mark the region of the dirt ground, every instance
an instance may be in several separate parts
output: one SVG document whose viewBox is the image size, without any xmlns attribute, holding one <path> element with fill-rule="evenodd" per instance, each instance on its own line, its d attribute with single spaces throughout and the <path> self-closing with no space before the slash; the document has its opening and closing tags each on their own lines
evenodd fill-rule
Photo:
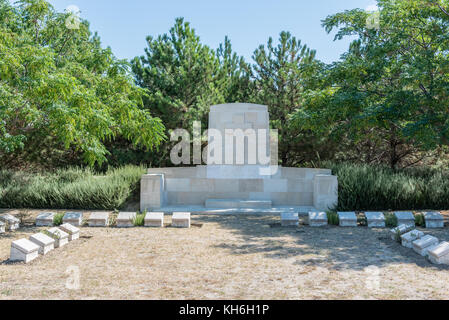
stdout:
<svg viewBox="0 0 449 320">
<path fill-rule="evenodd" d="M 449 266 L 434 266 L 422 257 L 392 241 L 387 230 L 371 230 L 365 227 L 351 228 L 330 227 L 322 228 L 311 228 L 307 226 L 296 228 L 280 228 L 278 217 L 255 216 L 193 216 L 192 223 L 199 224 L 189 229 L 162 228 L 158 229 L 136 228 L 128 229 L 106 228 L 82 228 L 80 239 L 35 260 L 28 265 L 8 262 L 11 242 L 31 235 L 44 229 L 32 227 L 32 222 L 36 212 L 22 212 L 14 211 L 13 214 L 22 218 L 25 224 L 20 230 L 0 235 L 0 299 L 449 299 Z M 449 227 L 442 230 L 422 230 L 437 237 L 442 241 L 449 241 Z"/>
</svg>

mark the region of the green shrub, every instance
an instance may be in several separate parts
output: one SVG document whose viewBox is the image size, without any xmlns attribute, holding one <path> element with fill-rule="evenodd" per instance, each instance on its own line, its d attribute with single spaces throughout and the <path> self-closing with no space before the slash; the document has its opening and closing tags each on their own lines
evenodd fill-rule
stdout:
<svg viewBox="0 0 449 320">
<path fill-rule="evenodd" d="M 416 214 L 415 217 L 415 222 L 416 226 L 423 227 L 425 227 L 425 219 L 423 214 Z"/>
<path fill-rule="evenodd" d="M 392 213 L 385 213 L 385 221 L 386 227 L 390 228 L 394 228 L 398 226 L 398 220 L 396 216 Z"/>
<path fill-rule="evenodd" d="M 339 224 L 339 217 L 337 213 L 332 211 L 328 211 L 330 212 L 327 212 L 328 223 L 329 225 L 333 225 L 338 226 Z"/>
<path fill-rule="evenodd" d="M 145 221 L 146 211 L 142 213 L 137 213 L 135 219 L 134 217 L 133 222 L 134 226 L 141 227 L 145 225 Z"/>
<path fill-rule="evenodd" d="M 65 214 L 63 213 L 56 213 L 53 219 L 53 225 L 55 226 L 59 226 L 63 224 L 63 218 Z"/>
</svg>

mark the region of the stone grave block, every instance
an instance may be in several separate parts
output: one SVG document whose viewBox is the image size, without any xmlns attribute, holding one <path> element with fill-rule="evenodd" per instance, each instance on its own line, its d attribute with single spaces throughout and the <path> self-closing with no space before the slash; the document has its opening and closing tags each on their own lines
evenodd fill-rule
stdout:
<svg viewBox="0 0 449 320">
<path fill-rule="evenodd" d="M 191 224 L 191 213 L 189 212 L 174 212 L 172 218 L 172 225 L 173 227 L 182 228 L 190 228 Z"/>
<path fill-rule="evenodd" d="M 38 215 L 36 219 L 36 226 L 39 227 L 49 227 L 53 226 L 53 222 L 55 214 L 56 213 L 47 212 L 43 212 Z"/>
<path fill-rule="evenodd" d="M 163 227 L 164 225 L 164 213 L 162 212 L 150 212 L 146 214 L 145 219 L 145 224 L 144 222 L 145 227 Z"/>
<path fill-rule="evenodd" d="M 136 212 L 120 212 L 116 220 L 116 223 L 117 227 L 125 228 L 134 226 L 134 221 L 136 218 Z"/>
<path fill-rule="evenodd" d="M 339 220 L 339 225 L 342 227 L 357 227 L 357 217 L 355 213 L 356 212 L 338 212 Z"/>
<path fill-rule="evenodd" d="M 444 219 L 440 212 L 426 212 L 423 214 L 424 216 L 426 228 L 432 229 L 437 228 L 444 228 Z"/>
<path fill-rule="evenodd" d="M 6 227 L 5 223 L 0 221 L 0 234 L 3 233 L 5 233 L 6 229 Z"/>
<path fill-rule="evenodd" d="M 443 264 L 448 265 L 449 263 L 449 242 L 443 242 L 430 250 L 428 250 L 428 257 L 431 262 L 435 264 Z"/>
<path fill-rule="evenodd" d="M 401 240 L 402 246 L 412 249 L 413 247 L 413 241 L 415 241 L 424 237 L 424 233 L 420 231 L 416 230 L 413 230 L 409 232 L 404 234 L 401 236 Z"/>
<path fill-rule="evenodd" d="M 413 244 L 413 249 L 414 251 L 422 256 L 426 256 L 429 249 L 433 249 L 431 248 L 437 245 L 438 245 L 439 241 L 437 238 L 429 235 L 427 235 L 419 239 L 414 241 Z"/>
<path fill-rule="evenodd" d="M 309 212 L 309 226 L 314 227 L 319 227 L 326 226 L 328 225 L 328 221 L 327 214 L 326 212 Z"/>
<path fill-rule="evenodd" d="M 367 223 L 369 228 L 384 228 L 386 227 L 385 218 L 384 214 L 381 212 L 365 212 L 365 216 L 367 220 Z"/>
<path fill-rule="evenodd" d="M 299 215 L 298 213 L 284 212 L 286 213 L 281 213 L 281 223 L 282 227 L 298 227 L 299 225 Z"/>
<path fill-rule="evenodd" d="M 39 254 L 44 255 L 53 250 L 55 245 L 55 240 L 47 235 L 43 233 L 38 233 L 31 236 L 30 236 L 29 240 L 39 246 Z"/>
<path fill-rule="evenodd" d="M 64 215 L 63 219 L 63 223 L 67 223 L 70 224 L 74 226 L 82 226 L 83 214 L 79 212 L 68 212 Z"/>
<path fill-rule="evenodd" d="M 4 222 L 6 225 L 6 230 L 11 231 L 13 231 L 19 229 L 20 225 L 20 220 L 17 218 L 9 214 L 3 214 L 5 215 L 0 215 L 0 221 Z"/>
<path fill-rule="evenodd" d="M 44 233 L 55 240 L 55 248 L 60 248 L 68 244 L 69 240 L 69 234 L 56 227 L 49 229 Z"/>
<path fill-rule="evenodd" d="M 397 240 L 396 238 L 398 234 L 401 236 L 406 233 L 411 231 L 414 230 L 415 227 L 414 226 L 402 224 L 395 228 L 390 230 L 390 233 L 392 240 Z"/>
<path fill-rule="evenodd" d="M 88 223 L 89 227 L 107 227 L 109 224 L 109 213 L 107 212 L 92 212 L 88 220 Z"/>
<path fill-rule="evenodd" d="M 68 223 L 65 223 L 59 227 L 62 231 L 66 232 L 69 236 L 69 241 L 73 241 L 79 239 L 80 233 L 80 229 Z"/>
<path fill-rule="evenodd" d="M 39 254 L 39 246 L 32 242 L 26 239 L 21 239 L 12 242 L 11 246 L 10 257 L 10 261 L 20 261 L 28 263 L 37 258 Z"/>
<path fill-rule="evenodd" d="M 415 226 L 415 218 L 412 212 L 394 212 L 394 214 L 397 218 L 398 222 L 398 225 L 403 225 L 401 224 L 408 225 L 413 225 L 414 228 Z"/>
</svg>

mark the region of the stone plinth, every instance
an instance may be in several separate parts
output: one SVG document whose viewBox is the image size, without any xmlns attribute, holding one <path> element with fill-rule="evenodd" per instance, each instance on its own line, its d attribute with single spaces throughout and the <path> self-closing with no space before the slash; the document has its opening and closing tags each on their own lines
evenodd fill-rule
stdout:
<svg viewBox="0 0 449 320">
<path fill-rule="evenodd" d="M 164 227 L 164 213 L 162 212 L 150 212 L 146 214 L 145 219 L 145 227 Z"/>
<path fill-rule="evenodd" d="M 26 239 L 22 239 L 12 242 L 11 246 L 10 257 L 10 261 L 20 261 L 28 263 L 37 258 L 39 254 L 39 246 L 32 242 Z"/>
<path fill-rule="evenodd" d="M 116 226 L 119 227 L 123 228 L 134 227 L 134 221 L 136 218 L 136 212 L 120 212 L 116 220 Z"/>
<path fill-rule="evenodd" d="M 80 233 L 80 229 L 68 223 L 65 223 L 59 227 L 62 231 L 66 232 L 69 236 L 69 241 L 73 241 L 79 239 Z"/>
<path fill-rule="evenodd" d="M 355 213 L 356 212 L 338 212 L 339 221 L 339 225 L 342 227 L 357 227 L 357 217 Z"/>
<path fill-rule="evenodd" d="M 30 236 L 29 240 L 39 246 L 39 254 L 44 255 L 53 250 L 55 245 L 55 240 L 47 235 L 43 233 L 38 233 L 31 236 Z"/>
<path fill-rule="evenodd" d="M 49 227 L 53 226 L 53 224 L 55 213 L 48 212 L 44 212 L 39 214 L 36 219 L 36 226 L 39 227 Z"/>
<path fill-rule="evenodd" d="M 172 218 L 172 227 L 181 228 L 190 228 L 191 224 L 191 213 L 187 212 L 174 212 Z"/>
<path fill-rule="evenodd" d="M 60 248 L 68 244 L 69 240 L 69 234 L 56 227 L 55 227 L 47 230 L 45 233 L 47 235 L 55 240 L 55 248 Z"/>
<path fill-rule="evenodd" d="M 81 226 L 83 218 L 83 214 L 79 212 L 66 212 L 63 218 L 63 223 L 67 223 L 72 225 L 75 226 Z"/>
<path fill-rule="evenodd" d="M 429 235 L 426 235 L 420 239 L 413 242 L 413 249 L 414 251 L 422 256 L 426 256 L 428 251 L 433 249 L 434 246 L 438 245 L 439 241 L 437 238 Z"/>
<path fill-rule="evenodd" d="M 325 212 L 310 212 L 309 215 L 309 226 L 314 227 L 320 227 L 327 226 L 328 224 L 328 220 L 327 213 Z"/>
<path fill-rule="evenodd" d="M 367 220 L 367 223 L 369 228 L 384 228 L 386 227 L 385 218 L 384 214 L 381 212 L 365 212 L 365 216 Z"/>
<path fill-rule="evenodd" d="M 416 230 L 413 230 L 409 232 L 404 234 L 401 236 L 401 240 L 402 246 L 412 249 L 413 247 L 413 242 L 424 237 L 424 233 L 420 231 Z"/>
<path fill-rule="evenodd" d="M 6 230 L 11 231 L 13 231 L 19 229 L 20 225 L 20 220 L 17 218 L 9 214 L 3 214 L 5 215 L 0 215 L 0 221 L 4 222 L 6 225 Z"/>
<path fill-rule="evenodd" d="M 338 204 L 338 181 L 336 176 L 328 175 L 317 175 L 314 177 L 313 198 L 313 206 L 318 210 L 331 210 L 335 208 Z"/>
<path fill-rule="evenodd" d="M 412 231 L 415 227 L 409 224 L 403 224 L 391 230 L 390 229 L 390 233 L 392 240 L 397 240 L 397 238 L 396 238 L 398 235 L 401 236 L 406 233 Z"/>
<path fill-rule="evenodd" d="M 140 204 L 141 212 L 147 211 L 160 208 L 164 205 L 165 191 L 165 181 L 164 174 L 149 174 L 143 176 L 141 180 L 141 195 Z"/>
<path fill-rule="evenodd" d="M 5 233 L 6 229 L 6 227 L 5 223 L 0 221 L 0 234 L 3 233 Z"/>
<path fill-rule="evenodd" d="M 426 212 L 423 214 L 425 220 L 426 228 L 432 229 L 439 228 L 444 228 L 444 219 L 440 212 Z"/>
<path fill-rule="evenodd" d="M 107 212 L 92 212 L 88 220 L 88 223 L 89 227 L 107 227 L 109 224 L 109 213 Z"/>
<path fill-rule="evenodd" d="M 281 214 L 281 223 L 282 227 L 298 227 L 299 225 L 299 214 L 297 213 L 290 213 L 286 212 Z"/>
<path fill-rule="evenodd" d="M 413 225 L 411 226 L 415 227 L 415 218 L 412 212 L 394 212 L 394 214 L 397 218 L 398 222 L 398 225 L 403 225 L 401 224 L 408 225 Z"/>
<path fill-rule="evenodd" d="M 442 264 L 449 265 L 449 242 L 442 242 L 442 243 L 428 251 L 428 257 L 431 262 L 435 264 Z"/>
</svg>

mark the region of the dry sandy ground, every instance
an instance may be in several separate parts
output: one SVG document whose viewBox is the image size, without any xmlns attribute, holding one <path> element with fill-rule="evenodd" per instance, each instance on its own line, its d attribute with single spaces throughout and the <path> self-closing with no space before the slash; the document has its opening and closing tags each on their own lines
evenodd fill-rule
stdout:
<svg viewBox="0 0 449 320">
<path fill-rule="evenodd" d="M 389 238 L 387 230 L 370 230 L 364 227 L 352 228 L 329 227 L 318 229 L 302 226 L 298 228 L 283 228 L 271 225 L 280 222 L 278 217 L 248 216 L 194 216 L 192 221 L 203 226 L 186 229 L 165 228 L 161 229 L 134 228 L 130 229 L 103 228 L 97 229 L 83 228 L 81 239 L 38 259 L 27 265 L 8 263 L 10 242 L 42 230 L 29 226 L 0 236 L 0 299 L 449 299 L 449 266 L 434 266 L 410 250 L 402 247 Z M 449 228 L 438 231 L 424 231 L 449 242 Z M 71 271 L 79 268 L 80 289 L 73 289 L 76 278 Z"/>
</svg>

